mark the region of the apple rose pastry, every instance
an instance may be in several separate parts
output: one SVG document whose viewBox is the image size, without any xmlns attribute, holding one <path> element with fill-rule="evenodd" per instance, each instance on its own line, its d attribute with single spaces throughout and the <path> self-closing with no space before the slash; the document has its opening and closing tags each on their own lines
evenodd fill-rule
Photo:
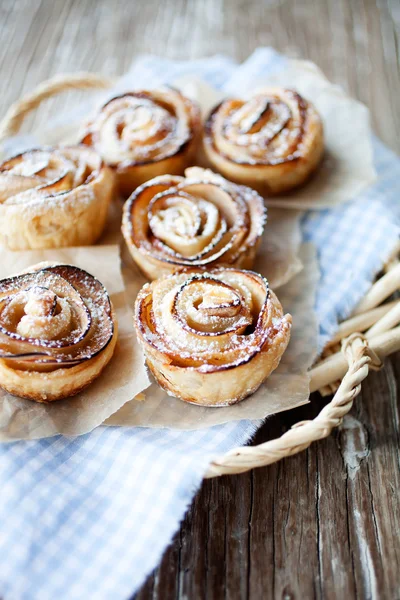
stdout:
<svg viewBox="0 0 400 600">
<path fill-rule="evenodd" d="M 117 324 L 109 296 L 102 284 L 87 272 L 74 266 L 42 263 L 32 267 L 28 272 L 0 281 L 0 386 L 12 394 L 40 402 L 49 402 L 77 394 L 98 376 L 112 358 L 117 338 Z"/>
<path fill-rule="evenodd" d="M 189 269 L 146 284 L 138 294 L 135 307 L 135 324 L 139 339 L 144 349 L 147 365 L 159 383 L 167 392 L 188 402 L 208 406 L 222 406 L 236 403 L 254 392 L 278 365 L 289 341 L 291 325 L 291 315 L 283 315 L 282 306 L 264 278 L 254 272 L 220 267 L 213 270 Z"/>
<path fill-rule="evenodd" d="M 155 176 L 167 173 L 180 175 L 188 164 L 194 151 L 200 127 L 200 112 L 197 106 L 177 90 L 169 87 L 164 87 L 159 89 L 130 92 L 114 98 L 105 104 L 100 111 L 85 127 L 82 142 L 95 148 L 107 164 L 115 170 L 121 193 L 127 197 L 139 185 Z"/>
<path fill-rule="evenodd" d="M 205 152 L 212 165 L 225 176 L 239 183 L 250 185 L 265 195 L 281 193 L 301 185 L 317 167 L 321 160 L 324 149 L 323 126 L 320 118 L 314 106 L 293 90 L 272 87 L 260 90 L 248 100 L 228 99 L 219 104 L 210 114 L 205 124 L 204 143 Z"/>
<path fill-rule="evenodd" d="M 243 268 L 251 268 L 262 235 L 266 214 L 263 200 L 258 193 L 244 186 L 239 186 L 208 170 L 193 166 L 185 171 L 185 177 L 167 175 L 157 177 L 139 187 L 125 204 L 122 231 L 133 258 L 148 278 L 153 279 L 173 272 L 182 267 L 213 266 L 217 264 L 233 265 Z"/>
<path fill-rule="evenodd" d="M 18 250 L 56 248 L 68 246 L 90 245 L 98 239 L 104 228 L 113 191 L 114 173 L 104 165 L 96 152 L 84 146 L 72 146 L 60 148 L 39 148 L 22 153 L 0 164 L 0 242 L 11 250 Z"/>
</svg>

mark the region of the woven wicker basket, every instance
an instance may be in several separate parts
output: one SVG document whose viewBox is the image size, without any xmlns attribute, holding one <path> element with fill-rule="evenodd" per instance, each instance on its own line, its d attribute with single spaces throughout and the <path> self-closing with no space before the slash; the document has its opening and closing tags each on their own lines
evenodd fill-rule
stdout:
<svg viewBox="0 0 400 600">
<path fill-rule="evenodd" d="M 207 478 L 228 474 L 235 474 L 271 464 L 306 449 L 313 442 L 329 436 L 332 430 L 340 425 L 344 416 L 351 410 L 355 397 L 359 394 L 362 382 L 367 376 L 370 369 L 379 369 L 385 356 L 400 350 L 400 300 L 387 301 L 400 287 L 399 245 L 382 273 L 356 308 L 351 318 L 342 322 L 335 336 L 310 372 L 310 392 L 319 390 L 322 395 L 334 395 L 331 400 L 313 420 L 299 422 L 279 438 L 271 440 L 257 446 L 238 447 L 213 460 L 206 474 Z M 41 84 L 33 91 L 12 105 L 0 124 L 0 141 L 18 133 L 25 117 L 46 99 L 68 90 L 106 89 L 113 85 L 113 81 L 100 75 L 89 73 L 77 73 L 57 76 Z"/>
</svg>

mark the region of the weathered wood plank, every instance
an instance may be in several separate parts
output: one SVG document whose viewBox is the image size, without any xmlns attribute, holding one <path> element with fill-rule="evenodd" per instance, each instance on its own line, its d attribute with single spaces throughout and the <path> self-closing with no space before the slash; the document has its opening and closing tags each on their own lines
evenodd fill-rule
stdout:
<svg viewBox="0 0 400 600">
<path fill-rule="evenodd" d="M 381 373 L 373 374 L 354 410 L 337 433 L 303 453 L 279 464 L 244 475 L 205 482 L 172 547 L 174 553 L 177 538 L 181 545 L 204 539 L 201 548 L 194 542 L 185 560 L 191 569 L 183 571 L 183 564 L 178 565 L 182 577 L 191 582 L 178 592 L 177 598 L 314 598 L 399 598 L 399 550 L 398 532 L 400 527 L 399 500 L 398 421 L 397 386 L 392 367 L 388 365 Z M 315 416 L 322 404 L 322 399 L 314 394 L 313 405 L 270 419 L 256 437 L 257 443 L 280 434 L 295 421 Z M 212 563 L 211 568 L 197 569 L 204 558 Z M 397 365 L 400 371 L 400 359 L 392 359 Z M 233 576 L 228 565 L 230 560 L 233 568 Z M 210 531 L 210 518 L 212 535 L 206 535 L 205 531 Z M 143 598 L 159 597 L 149 594 Z M 156 572 L 163 573 L 163 565 Z"/>
</svg>

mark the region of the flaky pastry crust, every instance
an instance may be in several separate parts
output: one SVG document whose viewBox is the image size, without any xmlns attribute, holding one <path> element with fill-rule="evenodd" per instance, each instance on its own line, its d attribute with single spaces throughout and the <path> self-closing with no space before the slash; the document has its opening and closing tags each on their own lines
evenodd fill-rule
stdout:
<svg viewBox="0 0 400 600">
<path fill-rule="evenodd" d="M 235 184 L 212 172 L 198 167 L 192 167 L 185 170 L 185 177 L 166 175 L 155 178 L 139 187 L 124 205 L 122 231 L 130 253 L 140 268 L 149 279 L 154 279 L 174 272 L 181 267 L 212 267 L 219 264 L 231 265 L 243 268 L 251 268 L 259 245 L 266 217 L 266 212 L 263 200 L 259 194 L 249 188 Z"/>
<path fill-rule="evenodd" d="M 226 177 L 232 180 L 252 187 L 264 195 L 272 195 L 282 193 L 302 185 L 316 169 L 322 158 L 324 149 L 323 125 L 319 115 L 314 106 L 295 91 L 281 88 L 272 87 L 260 89 L 247 100 L 239 99 L 227 99 L 212 110 L 205 124 L 203 142 L 205 153 L 212 166 Z"/>
<path fill-rule="evenodd" d="M 93 244 L 103 232 L 114 187 L 114 175 L 111 169 L 105 166 L 96 152 L 84 146 L 72 146 L 59 148 L 38 148 L 25 152 L 3 162 L 0 166 L 0 243 L 12 250 L 44 249 Z"/>
<path fill-rule="evenodd" d="M 126 197 L 139 185 L 159 175 L 166 174 L 181 174 L 189 163 L 195 149 L 200 128 L 200 112 L 198 106 L 175 89 L 166 86 L 158 89 L 134 91 L 120 95 L 108 101 L 94 117 L 84 126 L 82 134 L 82 143 L 92 146 L 97 150 L 104 160 L 115 172 L 121 194 Z"/>
<path fill-rule="evenodd" d="M 0 387 L 12 394 L 39 402 L 49 402 L 72 396 L 84 389 L 98 377 L 113 356 L 118 334 L 117 322 L 110 299 L 103 285 L 84 270 L 68 265 L 41 263 L 16 276 L 0 281 Z"/>
<path fill-rule="evenodd" d="M 138 294 L 135 307 L 135 324 L 137 333 L 145 354 L 147 365 L 160 385 L 170 394 L 188 402 L 205 406 L 223 406 L 235 403 L 252 394 L 278 365 L 290 339 L 291 315 L 283 315 L 282 306 L 264 278 L 254 272 L 222 267 L 208 271 L 201 269 L 189 269 L 146 284 Z"/>
</svg>

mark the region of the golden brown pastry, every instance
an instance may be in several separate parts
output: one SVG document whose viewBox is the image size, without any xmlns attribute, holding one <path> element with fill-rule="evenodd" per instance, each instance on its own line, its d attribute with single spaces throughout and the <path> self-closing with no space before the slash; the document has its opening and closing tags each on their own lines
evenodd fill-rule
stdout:
<svg viewBox="0 0 400 600">
<path fill-rule="evenodd" d="M 135 326 L 146 357 L 147 365 L 160 385 L 170 394 L 191 403 L 207 406 L 222 406 L 236 403 L 254 392 L 278 365 L 289 341 L 291 325 L 291 315 L 283 315 L 282 306 L 264 278 L 253 272 L 221 267 L 213 270 L 189 269 L 146 284 L 138 294 L 135 307 Z"/>
<path fill-rule="evenodd" d="M 236 185 L 211 171 L 192 166 L 185 171 L 185 177 L 167 175 L 154 178 L 137 189 L 124 206 L 122 231 L 132 256 L 147 277 L 153 279 L 173 272 L 181 267 L 214 266 L 218 263 L 251 269 L 262 234 L 266 216 L 263 199 L 255 191 L 243 186 Z"/>
<path fill-rule="evenodd" d="M 0 166 L 0 243 L 12 250 L 56 248 L 68 246 L 90 245 L 98 239 L 104 228 L 114 186 L 114 173 L 104 165 L 96 152 L 84 146 L 71 146 L 60 148 L 41 148 L 30 150 L 5 161 Z"/>
<path fill-rule="evenodd" d="M 156 176 L 163 174 L 181 174 L 189 163 L 195 148 L 200 126 L 200 112 L 198 106 L 175 89 L 168 87 L 158 89 L 129 92 L 114 98 L 107 102 L 98 113 L 92 118 L 84 129 L 82 142 L 95 148 L 107 164 L 115 170 L 120 191 L 126 198 L 139 185 Z"/>
<path fill-rule="evenodd" d="M 12 394 L 40 402 L 48 402 L 75 395 L 91 383 L 101 373 L 112 357 L 117 339 L 117 323 L 108 293 L 100 282 L 87 272 L 74 266 L 42 263 L 32 267 L 28 272 L 0 281 L 0 386 Z"/>
<path fill-rule="evenodd" d="M 239 99 L 228 99 L 219 104 L 210 114 L 205 124 L 204 137 L 204 148 L 207 157 L 215 169 L 231 180 L 251 186 L 265 195 L 278 194 L 299 186 L 305 182 L 321 161 L 324 149 L 323 124 L 314 106 L 293 90 L 272 87 L 259 90 L 247 100 Z"/>
</svg>

